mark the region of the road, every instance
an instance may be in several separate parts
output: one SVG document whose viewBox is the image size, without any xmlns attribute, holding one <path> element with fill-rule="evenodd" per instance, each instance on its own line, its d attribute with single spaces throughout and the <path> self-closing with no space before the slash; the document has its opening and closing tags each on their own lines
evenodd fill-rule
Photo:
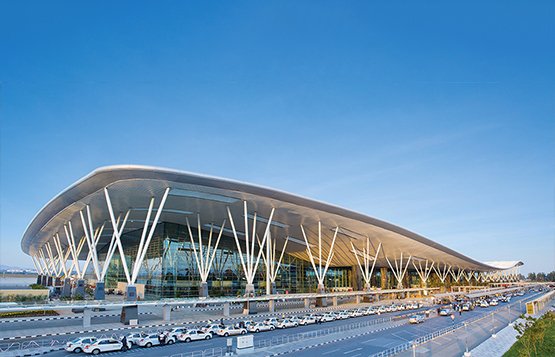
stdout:
<svg viewBox="0 0 555 357">
<path fill-rule="evenodd" d="M 453 323 L 450 317 L 439 317 L 427 319 L 424 323 L 416 325 L 406 324 L 402 326 L 383 331 L 370 334 L 364 334 L 332 343 L 323 346 L 311 348 L 307 350 L 291 352 L 289 355 L 302 356 L 330 356 L 337 357 L 339 356 L 350 357 L 370 356 L 393 347 L 404 344 L 417 338 L 457 323 L 480 317 L 491 315 L 494 312 L 502 308 L 507 304 L 501 303 L 496 307 L 491 307 L 484 309 L 478 307 L 472 311 L 461 313 L 463 315 L 455 314 L 456 317 Z M 464 351 L 465 335 L 465 331 L 462 329 L 455 331 L 456 341 L 450 341 L 457 343 L 459 348 L 457 348 L 453 355 L 460 356 Z M 504 312 L 495 315 L 492 319 L 498 330 L 509 323 L 508 314 Z M 474 334 L 480 334 L 482 342 L 491 336 L 492 329 L 474 329 Z M 528 300 L 538 296 L 537 294 L 532 294 L 528 293 L 525 296 L 513 298 L 511 303 Z M 513 305 L 512 312 L 513 318 L 517 316 L 516 309 L 520 313 L 524 312 L 525 307 L 524 302 L 521 306 L 518 304 Z M 441 356 L 448 356 L 449 354 L 442 353 Z"/>
<path fill-rule="evenodd" d="M 179 343 L 172 346 L 157 346 L 149 348 L 145 348 L 133 347 L 133 349 L 125 353 L 117 352 L 112 354 L 131 356 L 163 356 L 178 353 L 183 353 L 214 348 L 225 348 L 226 344 L 226 338 L 215 336 L 213 339 L 206 341 L 197 341 L 187 344 L 183 343 Z M 353 323 L 373 320 L 407 314 L 413 312 L 426 310 L 422 308 L 418 310 L 406 311 L 401 311 L 377 315 L 368 316 L 330 322 L 318 325 L 299 326 L 299 327 L 287 329 L 279 329 L 269 332 L 262 332 L 255 335 L 255 340 L 260 339 L 278 338 L 282 336 L 304 332 L 314 331 L 323 328 L 330 328 L 338 326 L 345 326 Z M 56 351 L 48 354 L 48 356 L 58 357 L 59 356 L 76 356 L 74 354 L 63 351 Z M 254 317 L 253 320 L 263 320 L 263 318 L 258 318 Z M 106 353 L 105 355 L 110 355 L 113 353 Z"/>
</svg>

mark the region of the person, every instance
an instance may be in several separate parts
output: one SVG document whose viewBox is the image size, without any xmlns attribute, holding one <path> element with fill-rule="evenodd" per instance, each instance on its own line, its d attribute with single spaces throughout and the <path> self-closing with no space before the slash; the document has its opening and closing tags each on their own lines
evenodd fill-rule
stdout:
<svg viewBox="0 0 555 357">
<path fill-rule="evenodd" d="M 124 335 L 121 341 L 123 345 L 123 350 L 125 351 L 129 350 L 127 349 L 129 348 L 127 339 L 126 335 Z"/>
<path fill-rule="evenodd" d="M 462 309 L 460 306 L 458 310 L 459 312 L 459 316 L 462 316 Z"/>
<path fill-rule="evenodd" d="M 220 321 L 220 325 L 223 326 L 224 326 L 224 321 L 223 316 Z"/>
<path fill-rule="evenodd" d="M 437 313 L 439 316 L 441 309 L 439 306 L 437 309 Z"/>
</svg>

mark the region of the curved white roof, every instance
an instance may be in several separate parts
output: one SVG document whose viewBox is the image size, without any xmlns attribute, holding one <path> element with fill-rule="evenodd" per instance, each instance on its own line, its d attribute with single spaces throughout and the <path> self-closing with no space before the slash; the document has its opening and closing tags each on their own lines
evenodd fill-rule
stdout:
<svg viewBox="0 0 555 357">
<path fill-rule="evenodd" d="M 226 206 L 238 217 L 243 217 L 243 200 L 248 201 L 249 213 L 255 212 L 263 220 L 275 208 L 271 229 L 272 236 L 278 239 L 278 249 L 286 237 L 291 237 L 286 251 L 293 256 L 308 260 L 306 249 L 300 228 L 302 223 L 312 245 L 317 237 L 317 222 L 321 220 L 324 245 L 329 249 L 335 227 L 340 226 L 331 266 L 352 266 L 357 264 L 351 248 L 351 241 L 359 250 L 364 246 L 368 236 L 375 247 L 381 242 L 383 249 L 377 261 L 377 266 L 387 266 L 384 256 L 396 260 L 402 254 L 406 257 L 410 255 L 417 260 L 431 260 L 438 264 L 479 271 L 499 270 L 504 268 L 472 259 L 408 230 L 363 214 L 325 203 L 269 188 L 237 181 L 163 168 L 131 165 L 119 165 L 99 168 L 69 187 L 46 204 L 32 220 L 22 238 L 21 246 L 24 252 L 32 255 L 58 232 L 64 245 L 63 225 L 71 220 L 76 235 L 82 235 L 83 230 L 78 212 L 88 204 L 91 208 L 93 222 L 97 225 L 107 222 L 98 246 L 101 255 L 103 247 L 108 245 L 112 232 L 103 188 L 108 187 L 115 213 L 131 211 L 126 231 L 142 228 L 150 198 L 155 197 L 158 204 L 166 188 L 171 189 L 159 221 L 184 224 L 186 216 L 195 226 L 196 214 L 200 213 L 203 225 L 207 223 L 220 224 L 227 216 Z M 235 219 L 237 231 L 243 231 L 242 219 Z M 262 236 L 265 223 L 257 224 Z"/>
</svg>

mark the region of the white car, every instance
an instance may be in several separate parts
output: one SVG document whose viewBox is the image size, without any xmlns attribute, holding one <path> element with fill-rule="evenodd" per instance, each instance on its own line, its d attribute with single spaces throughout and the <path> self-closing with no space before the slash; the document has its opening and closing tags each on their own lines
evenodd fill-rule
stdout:
<svg viewBox="0 0 555 357">
<path fill-rule="evenodd" d="M 336 315 L 336 319 L 340 320 L 343 319 L 348 319 L 350 317 L 348 312 L 346 311 L 342 311 L 340 312 Z"/>
<path fill-rule="evenodd" d="M 495 299 L 494 299 L 489 303 L 491 307 L 492 306 L 496 306 L 498 305 L 498 301 Z"/>
<path fill-rule="evenodd" d="M 329 322 L 334 321 L 336 320 L 336 316 L 334 314 L 330 313 L 325 313 L 321 318 L 321 322 Z"/>
<path fill-rule="evenodd" d="M 387 311 L 389 310 L 384 306 L 381 306 L 379 307 L 377 312 L 381 314 L 382 313 L 388 312 L 391 310 Z"/>
<path fill-rule="evenodd" d="M 350 311 L 349 313 L 351 317 L 360 317 L 364 316 L 364 310 L 360 308 L 359 309 L 355 309 Z"/>
<path fill-rule="evenodd" d="M 293 322 L 297 322 L 295 323 L 300 324 L 300 322 L 302 318 L 300 318 L 296 316 L 289 316 L 288 319 Z"/>
<path fill-rule="evenodd" d="M 137 345 L 141 347 L 145 347 L 149 348 L 153 346 L 160 345 L 159 334 L 157 333 L 153 333 L 155 334 L 148 334 L 144 337 L 139 340 L 137 344 Z"/>
<path fill-rule="evenodd" d="M 183 342 L 187 342 L 199 340 L 208 340 L 212 338 L 212 334 L 208 332 L 203 332 L 202 330 L 190 329 L 192 330 L 187 330 L 179 334 L 177 337 L 178 340 Z"/>
<path fill-rule="evenodd" d="M 452 311 L 450 308 L 442 308 L 440 311 L 439 315 L 443 316 L 447 316 L 451 315 Z"/>
<path fill-rule="evenodd" d="M 283 320 L 278 322 L 277 326 L 276 327 L 281 329 L 285 328 L 296 327 L 299 325 L 297 322 L 294 322 L 289 319 L 285 319 Z"/>
<path fill-rule="evenodd" d="M 79 353 L 83 351 L 85 345 L 91 344 L 95 342 L 97 340 L 96 337 L 81 337 L 73 340 L 67 343 L 66 344 L 65 350 L 68 352 L 72 352 Z"/>
<path fill-rule="evenodd" d="M 486 301 L 484 300 L 480 302 L 480 307 L 485 308 L 489 307 L 489 303 Z"/>
<path fill-rule="evenodd" d="M 317 320 L 315 316 L 311 315 L 306 315 L 308 316 L 304 316 L 299 322 L 299 325 L 306 325 L 313 324 L 317 323 Z"/>
<path fill-rule="evenodd" d="M 412 324 L 418 324 L 424 322 L 425 320 L 424 316 L 422 315 L 416 314 L 418 315 L 414 315 L 409 318 L 409 323 Z"/>
<path fill-rule="evenodd" d="M 275 326 L 279 323 L 278 319 L 274 318 L 268 318 L 264 320 L 264 321 L 265 324 L 269 324 Z"/>
<path fill-rule="evenodd" d="M 88 344 L 84 346 L 83 351 L 86 353 L 92 353 L 93 355 L 97 355 L 102 352 L 106 352 L 121 351 L 125 350 L 123 343 L 114 339 L 110 338 L 102 338 L 104 339 L 99 339 L 92 343 L 93 344 Z"/>
<path fill-rule="evenodd" d="M 211 323 L 201 328 L 201 330 L 205 333 L 211 333 L 212 335 L 217 333 L 218 330 L 224 328 L 224 326 L 220 324 L 215 323 Z"/>
<path fill-rule="evenodd" d="M 173 328 L 169 330 L 164 331 L 164 333 L 166 337 L 166 342 L 170 344 L 177 341 L 179 335 L 186 332 L 188 330 L 184 327 L 179 327 L 177 328 Z M 174 342 L 170 342 L 171 339 Z"/>
<path fill-rule="evenodd" d="M 126 338 L 128 342 L 132 345 L 137 345 L 139 340 L 144 337 L 148 335 L 147 334 L 143 332 L 138 332 L 140 333 L 133 333 L 126 335 Z"/>
<path fill-rule="evenodd" d="M 378 309 L 374 307 L 369 307 L 364 311 L 364 315 L 373 315 L 377 313 L 378 311 Z"/>
<path fill-rule="evenodd" d="M 227 326 L 223 328 L 222 328 L 217 331 L 218 336 L 223 336 L 225 337 L 235 335 L 243 335 L 247 333 L 247 329 L 236 326 Z"/>
<path fill-rule="evenodd" d="M 267 324 L 263 322 L 258 322 L 254 324 L 248 326 L 247 329 L 250 332 L 256 332 L 269 331 L 273 331 L 275 328 L 275 326 L 271 324 Z"/>
</svg>

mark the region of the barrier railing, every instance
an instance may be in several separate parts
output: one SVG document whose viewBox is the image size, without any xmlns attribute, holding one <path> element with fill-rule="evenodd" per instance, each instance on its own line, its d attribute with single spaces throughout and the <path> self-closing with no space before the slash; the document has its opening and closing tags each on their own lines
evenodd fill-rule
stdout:
<svg viewBox="0 0 555 357">
<path fill-rule="evenodd" d="M 386 317 L 388 318 L 383 318 L 345 325 L 322 329 L 290 335 L 287 335 L 260 340 L 256 340 L 254 344 L 254 348 L 265 348 L 285 344 L 296 342 L 303 340 L 319 337 L 335 333 L 353 330 L 394 321 L 392 317 Z"/>
<path fill-rule="evenodd" d="M 506 310 L 511 311 L 511 307 L 518 304 L 523 304 L 522 299 L 495 310 L 495 311 L 460 322 L 436 331 L 399 345 L 372 355 L 369 357 L 384 357 L 393 356 L 401 352 L 407 351 L 411 348 L 415 348 L 420 345 L 443 335 L 447 334 L 476 322 L 490 317 L 495 314 L 499 314 Z"/>
</svg>

